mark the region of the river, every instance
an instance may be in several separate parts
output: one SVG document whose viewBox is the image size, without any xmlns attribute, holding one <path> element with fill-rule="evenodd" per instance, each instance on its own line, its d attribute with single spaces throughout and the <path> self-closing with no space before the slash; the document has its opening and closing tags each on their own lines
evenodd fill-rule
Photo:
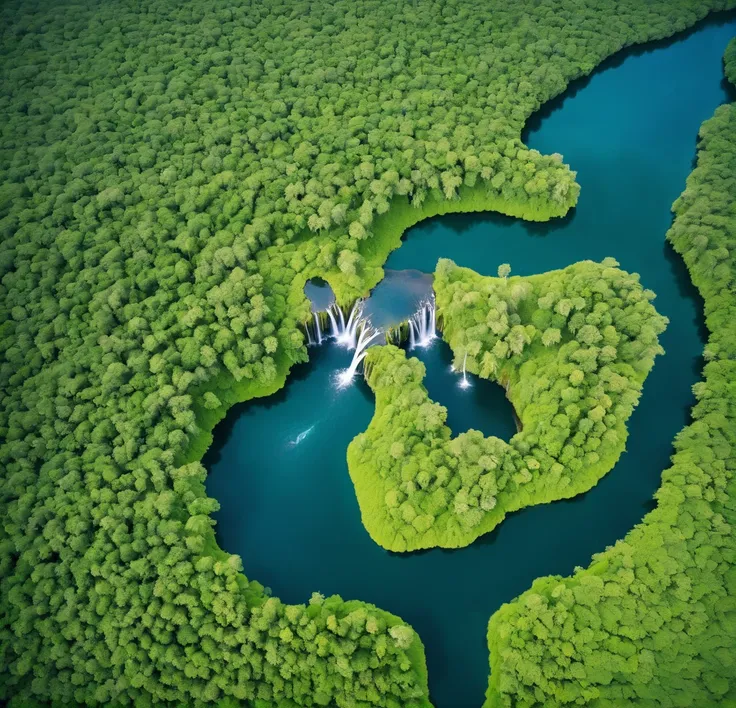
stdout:
<svg viewBox="0 0 736 708">
<path fill-rule="evenodd" d="M 361 378 L 341 391 L 334 386 L 334 372 L 349 365 L 350 353 L 332 344 L 310 348 L 310 363 L 295 368 L 284 388 L 269 398 L 235 406 L 214 432 L 215 440 L 205 459 L 208 493 L 221 503 L 216 530 L 220 547 L 242 556 L 246 574 L 267 586 L 286 603 L 306 603 L 313 591 L 369 601 L 402 617 L 418 631 L 426 647 L 431 699 L 437 708 L 477 708 L 482 702 L 488 679 L 487 622 L 494 611 L 529 587 L 536 576 L 569 573 L 625 534 L 649 510 L 676 433 L 687 423 L 693 399 L 690 387 L 699 379 L 704 333 L 701 302 L 682 263 L 663 238 L 671 222 L 670 205 L 682 191 L 693 164 L 697 131 L 719 104 L 729 100 L 722 76 L 721 54 L 736 31 L 736 19 L 712 20 L 676 40 L 622 52 L 531 117 L 524 142 L 544 153 L 560 152 L 577 173 L 582 189 L 579 205 L 566 218 L 543 224 L 531 224 L 489 213 L 445 216 L 422 222 L 407 232 L 403 246 L 389 257 L 387 275 L 368 304 L 375 320 L 409 314 L 427 281 L 416 270 L 431 274 L 440 256 L 492 275 L 501 263 L 511 264 L 513 274 L 526 275 L 563 267 L 583 259 L 617 258 L 624 270 L 640 273 L 643 285 L 657 293 L 655 307 L 671 321 L 660 340 L 667 353 L 658 359 L 645 384 L 640 404 L 630 419 L 627 450 L 613 470 L 591 491 L 572 500 L 526 509 L 511 515 L 495 530 L 464 549 L 392 554 L 373 544 L 362 525 L 345 459 L 347 444 L 368 425 L 374 409 L 372 394 Z M 476 380 L 468 391 L 458 388 L 458 376 L 449 370 L 449 348 L 439 340 L 419 354 L 428 369 L 426 384 L 432 398 L 448 407 L 448 423 L 455 434 L 472 427 L 508 439 L 514 432 L 512 412 L 498 385 Z"/>
</svg>

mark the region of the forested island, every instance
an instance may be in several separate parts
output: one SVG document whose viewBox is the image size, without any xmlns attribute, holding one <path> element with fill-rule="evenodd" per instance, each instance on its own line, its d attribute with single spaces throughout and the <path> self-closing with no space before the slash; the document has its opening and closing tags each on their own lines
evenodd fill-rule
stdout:
<svg viewBox="0 0 736 708">
<path fill-rule="evenodd" d="M 366 379 L 376 394 L 376 414 L 366 434 L 355 439 L 348 450 L 348 461 L 365 524 L 375 541 L 390 550 L 403 551 L 434 546 L 459 547 L 492 530 L 509 511 L 587 492 L 614 464 L 625 447 L 627 420 L 639 398 L 642 383 L 661 349 L 656 338 L 667 324 L 650 303 L 655 294 L 643 290 L 636 277 L 620 271 L 613 259 L 602 264 L 580 263 L 561 271 L 535 276 L 509 278 L 508 265 L 501 265 L 498 278 L 483 278 L 446 260 L 438 263 L 434 284 L 441 328 L 455 355 L 455 368 L 473 372 L 502 384 L 517 413 L 520 431 L 508 442 L 472 430 L 453 439 L 445 423 L 446 409 L 430 400 L 422 385 L 423 365 L 394 347 L 372 349 L 365 361 Z"/>
<path fill-rule="evenodd" d="M 520 136 L 531 113 L 624 47 L 673 36 L 713 12 L 735 8 L 734 0 L 572 1 L 470 3 L 466 0 L 296 2 L 72 4 L 11 0 L 0 7 L 3 68 L 0 84 L 0 699 L 13 708 L 48 705 L 206 705 L 426 708 L 431 707 L 422 640 L 404 620 L 367 602 L 315 593 L 307 604 L 284 604 L 248 573 L 248 561 L 217 546 L 202 460 L 215 426 L 233 404 L 282 389 L 293 366 L 308 359 L 304 324 L 312 315 L 303 287 L 310 278 L 324 278 L 345 310 L 382 280 L 384 262 L 410 225 L 444 212 L 493 211 L 536 222 L 564 217 L 584 195 L 561 155 L 528 150 Z M 669 238 L 703 297 L 709 338 L 692 424 L 680 433 L 653 510 L 627 536 L 570 577 L 546 577 L 491 617 L 488 629 L 491 669 L 486 706 L 726 705 L 736 699 L 734 612 L 734 261 L 736 173 L 736 107 L 723 105 L 701 130 L 698 162 L 679 201 Z M 467 434 L 473 450 L 454 450 L 440 410 L 423 391 L 421 367 L 388 345 L 368 354 L 366 372 L 379 411 L 392 396 L 406 399 L 436 451 L 415 467 L 395 425 L 374 440 L 409 468 L 403 489 L 383 489 L 377 501 L 396 511 L 375 534 L 393 545 L 397 528 L 414 530 L 395 550 L 434 545 L 466 545 L 515 508 L 580 493 L 609 471 L 625 445 L 625 423 L 654 360 L 664 323 L 643 286 L 612 262 L 573 265 L 558 274 L 487 279 L 442 261 L 435 285 L 444 334 L 460 367 L 506 384 L 523 425 L 517 447 Z M 459 454 L 473 462 L 439 486 L 431 503 L 418 475 L 438 477 L 443 458 Z M 458 531 L 429 535 L 428 503 Z M 736 84 L 736 41 L 725 53 L 725 75 Z M 545 365 L 554 369 L 545 386 L 523 387 L 546 376 Z"/>
</svg>

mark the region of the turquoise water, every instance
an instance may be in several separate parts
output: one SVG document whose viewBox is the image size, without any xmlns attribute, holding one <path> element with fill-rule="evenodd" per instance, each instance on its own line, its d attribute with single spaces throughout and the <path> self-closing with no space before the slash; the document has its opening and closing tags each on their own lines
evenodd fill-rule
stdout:
<svg viewBox="0 0 736 708">
<path fill-rule="evenodd" d="M 294 370 L 285 388 L 272 397 L 234 407 L 215 431 L 215 443 L 205 458 L 208 492 L 223 505 L 216 516 L 219 545 L 242 556 L 247 575 L 264 583 L 286 602 L 306 602 L 313 591 L 369 601 L 401 616 L 419 632 L 426 646 L 431 697 L 437 708 L 478 707 L 487 685 L 488 657 L 485 636 L 488 618 L 497 608 L 529 587 L 535 576 L 568 573 L 626 533 L 652 506 L 652 496 L 670 456 L 673 436 L 688 420 L 692 384 L 699 378 L 703 334 L 700 302 L 680 261 L 663 240 L 671 221 L 670 204 L 681 192 L 692 165 L 698 128 L 727 97 L 722 80 L 721 56 L 729 38 L 736 34 L 736 20 L 702 25 L 695 33 L 650 50 L 629 52 L 578 84 L 531 121 L 525 141 L 544 153 L 560 152 L 577 172 L 582 191 L 579 207 L 566 218 L 546 225 L 531 225 L 491 214 L 446 216 L 411 228 L 402 247 L 390 257 L 387 268 L 432 272 L 440 256 L 490 275 L 505 261 L 518 275 L 541 272 L 587 258 L 615 257 L 625 269 L 640 273 L 644 285 L 659 294 L 654 304 L 672 321 L 661 340 L 668 354 L 658 358 L 630 424 L 629 448 L 611 473 L 589 492 L 573 500 L 524 510 L 510 516 L 492 533 L 457 551 L 434 550 L 406 555 L 387 553 L 373 543 L 363 528 L 344 457 L 348 442 L 367 426 L 373 411 L 373 396 L 362 380 L 339 392 L 331 383 L 335 371 L 347 366 L 352 355 L 332 345 L 311 349 L 311 362 Z M 514 433 L 511 411 L 498 386 L 481 381 L 468 391 L 459 391 L 445 344 L 438 342 L 420 355 L 428 367 L 427 387 L 433 397 L 449 407 L 449 423 L 455 433 L 472 426 L 506 438 Z M 391 274 L 374 295 L 372 317 L 392 317 L 421 298 L 421 276 L 407 275 L 404 289 L 401 275 Z"/>
</svg>

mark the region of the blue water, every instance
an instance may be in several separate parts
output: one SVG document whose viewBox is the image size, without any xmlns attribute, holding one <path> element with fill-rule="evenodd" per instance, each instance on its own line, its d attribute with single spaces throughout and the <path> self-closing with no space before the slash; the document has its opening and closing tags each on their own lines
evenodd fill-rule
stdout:
<svg viewBox="0 0 736 708">
<path fill-rule="evenodd" d="M 402 247 L 390 257 L 387 268 L 433 271 L 440 256 L 490 275 L 505 261 L 517 275 L 541 272 L 587 258 L 615 257 L 625 270 L 640 272 L 643 284 L 657 293 L 655 306 L 672 320 L 661 341 L 668 354 L 658 358 L 630 424 L 628 449 L 612 472 L 588 493 L 570 501 L 526 509 L 507 518 L 494 532 L 458 551 L 435 550 L 406 555 L 387 553 L 373 543 L 363 528 L 344 457 L 348 442 L 368 425 L 373 411 L 373 396 L 362 380 L 339 392 L 331 383 L 335 371 L 348 365 L 350 353 L 330 345 L 311 349 L 311 362 L 296 369 L 284 389 L 268 399 L 235 406 L 215 432 L 215 443 L 206 458 L 209 494 L 221 501 L 217 530 L 220 546 L 242 556 L 247 576 L 261 581 L 286 602 L 306 602 L 313 591 L 370 601 L 401 616 L 419 632 L 426 647 L 431 697 L 437 708 L 479 707 L 487 684 L 488 658 L 485 635 L 488 616 L 544 574 L 567 574 L 626 533 L 652 506 L 652 497 L 670 457 L 672 437 L 688 422 L 692 385 L 699 377 L 703 339 L 701 304 L 679 259 L 663 241 L 671 221 L 670 205 L 681 192 L 692 166 L 698 127 L 727 97 L 722 80 L 721 54 L 736 30 L 736 19 L 702 25 L 696 32 L 650 51 L 629 51 L 574 87 L 530 122 L 526 143 L 545 153 L 560 152 L 577 172 L 582 191 L 579 206 L 566 218 L 549 224 L 531 225 L 491 214 L 447 216 L 411 228 Z M 433 397 L 449 407 L 450 424 L 456 434 L 471 425 L 504 437 L 514 433 L 509 407 L 493 383 L 465 398 L 458 392 L 445 345 L 440 343 L 422 354 L 428 369 L 427 385 Z M 375 317 L 399 300 L 377 291 L 386 304 L 376 308 Z"/>
</svg>

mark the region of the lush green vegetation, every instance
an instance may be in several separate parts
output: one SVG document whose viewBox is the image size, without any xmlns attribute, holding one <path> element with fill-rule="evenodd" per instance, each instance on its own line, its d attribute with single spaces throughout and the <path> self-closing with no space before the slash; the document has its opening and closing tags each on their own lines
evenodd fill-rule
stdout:
<svg viewBox="0 0 736 708">
<path fill-rule="evenodd" d="M 582 262 L 562 270 L 529 277 L 508 277 L 508 265 L 500 266 L 498 278 L 482 277 L 447 260 L 439 261 L 434 286 L 443 335 L 455 354 L 455 366 L 502 384 L 517 413 L 521 430 L 508 442 L 471 430 L 452 439 L 444 408 L 430 399 L 423 385 L 424 365 L 392 346 L 371 349 L 366 360 L 366 379 L 376 395 L 376 412 L 366 432 L 356 437 L 348 451 L 348 462 L 365 525 L 374 540 L 389 550 L 402 551 L 435 546 L 462 547 L 500 523 L 508 512 L 532 505 L 574 496 L 591 488 L 614 464 L 626 446 L 626 423 L 639 398 L 642 384 L 661 348 L 656 338 L 667 324 L 650 303 L 655 294 L 643 289 L 637 277 L 619 270 L 610 258 L 602 263 Z"/>
<path fill-rule="evenodd" d="M 195 704 L 232 699 L 267 705 L 411 706 L 427 703 L 421 644 L 402 624 L 369 606 L 333 600 L 285 606 L 243 575 L 240 559 L 216 549 L 200 458 L 211 428 L 233 400 L 270 393 L 281 385 L 291 365 L 307 357 L 298 325 L 308 314 L 301 287 L 312 274 L 327 277 L 345 302 L 379 279 L 381 254 L 397 243 L 388 208 L 397 202 L 422 206 L 460 195 L 451 209 L 491 208 L 532 219 L 561 214 L 575 202 L 579 187 L 559 158 L 528 151 L 518 139 L 526 117 L 569 83 L 623 46 L 673 34 L 734 0 L 543 1 L 527 7 L 509 0 L 482 7 L 470 2 L 242 2 L 56 3 L 10 0 L 1 6 L 0 134 L 0 494 L 0 697 L 24 706 L 52 700 L 81 704 Z"/>
<path fill-rule="evenodd" d="M 697 167 L 689 177 L 685 191 L 674 205 L 675 221 L 667 238 L 682 256 L 705 302 L 706 320 L 710 334 L 705 354 L 704 380 L 693 387 L 698 400 L 693 412 L 693 422 L 677 436 L 672 467 L 664 471 L 656 508 L 620 542 L 594 557 L 592 565 L 569 578 L 549 577 L 536 580 L 531 589 L 492 616 L 488 632 L 492 670 L 485 708 L 577 705 L 614 706 L 728 706 L 736 702 L 736 592 L 734 564 L 736 560 L 736 482 L 734 478 L 736 434 L 736 295 L 734 284 L 736 241 L 736 104 L 723 106 L 702 127 Z M 736 39 L 726 55 L 727 76 L 736 78 Z"/>
<path fill-rule="evenodd" d="M 724 57 L 724 65 L 726 77 L 730 83 L 736 86 L 736 38 L 727 47 Z"/>
</svg>

